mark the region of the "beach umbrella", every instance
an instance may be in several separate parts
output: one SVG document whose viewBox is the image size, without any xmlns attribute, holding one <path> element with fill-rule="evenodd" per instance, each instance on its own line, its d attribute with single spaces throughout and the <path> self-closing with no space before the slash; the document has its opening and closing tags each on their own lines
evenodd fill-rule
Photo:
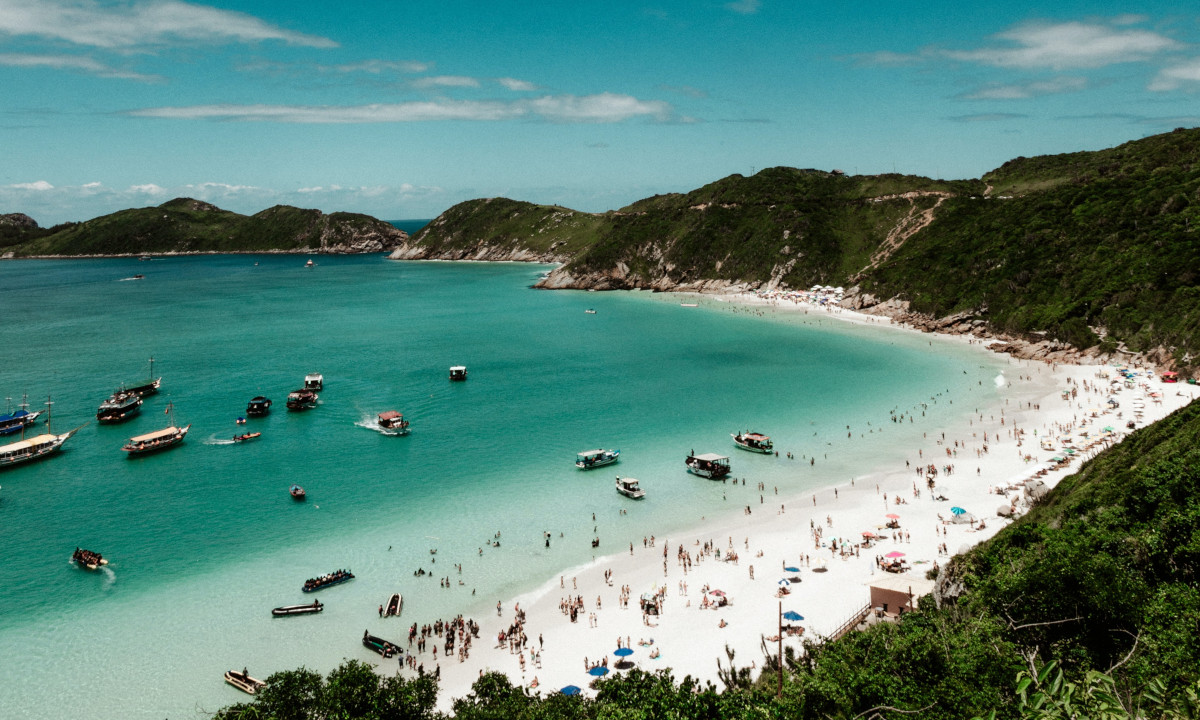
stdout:
<svg viewBox="0 0 1200 720">
<path fill-rule="evenodd" d="M 905 553 L 898 551 L 893 551 L 886 554 L 885 557 L 891 558 L 895 558 L 904 557 Z"/>
<path fill-rule="evenodd" d="M 709 590 L 709 594 L 720 597 L 724 597 L 726 594 L 725 592 L 719 589 Z"/>
<path fill-rule="evenodd" d="M 792 621 L 801 621 L 805 618 L 798 613 L 794 611 L 788 611 L 783 614 L 783 618 Z"/>
<path fill-rule="evenodd" d="M 960 515 L 966 512 L 966 510 L 960 507 L 955 506 L 951 508 L 951 512 L 956 515 Z"/>
<path fill-rule="evenodd" d="M 871 531 L 863 531 L 861 536 L 868 538 L 873 538 L 878 536 L 873 532 Z"/>
<path fill-rule="evenodd" d="M 606 667 L 601 666 L 597 666 L 592 668 L 588 672 L 589 674 L 594 676 L 599 677 L 606 675 L 610 670 Z"/>
<path fill-rule="evenodd" d="M 625 657 L 633 654 L 633 650 L 630 648 L 622 647 L 613 652 L 615 656 L 621 657 Z"/>
<path fill-rule="evenodd" d="M 577 686 L 573 685 L 569 685 L 560 689 L 560 693 L 568 696 L 579 695 L 581 692 L 581 688 Z"/>
<path fill-rule="evenodd" d="M 899 519 L 900 516 L 898 514 L 890 513 L 884 516 L 890 519 Z"/>
<path fill-rule="evenodd" d="M 788 572 L 800 572 L 799 568 L 789 566 L 785 566 L 783 569 Z"/>
<path fill-rule="evenodd" d="M 781 578 L 778 582 L 778 586 L 785 587 L 790 586 L 790 581 L 785 578 Z"/>
</svg>

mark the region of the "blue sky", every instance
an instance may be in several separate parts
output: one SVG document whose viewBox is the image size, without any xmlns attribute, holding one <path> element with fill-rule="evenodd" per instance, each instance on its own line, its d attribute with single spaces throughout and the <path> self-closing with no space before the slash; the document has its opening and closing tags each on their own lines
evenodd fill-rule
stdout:
<svg viewBox="0 0 1200 720">
<path fill-rule="evenodd" d="M 174 0 L 0 0 L 0 212 L 25 212 L 45 226 L 190 195 L 242 213 L 280 204 L 364 212 L 388 219 L 431 217 L 465 198 L 501 196 L 601 212 L 656 193 L 684 191 L 728 175 L 784 164 L 870 174 L 893 171 L 945 178 L 977 177 L 1013 157 L 1096 149 L 1180 127 L 1200 126 L 1200 10 L 1179 3 L 1031 2 L 820 3 L 797 0 L 542 2 L 309 2 L 181 2 Z"/>
</svg>

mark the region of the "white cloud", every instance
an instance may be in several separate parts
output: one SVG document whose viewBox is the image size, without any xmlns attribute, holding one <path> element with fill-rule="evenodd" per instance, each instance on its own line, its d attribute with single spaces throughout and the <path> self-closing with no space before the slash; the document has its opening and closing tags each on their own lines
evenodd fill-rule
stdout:
<svg viewBox="0 0 1200 720">
<path fill-rule="evenodd" d="M 1034 23 L 1018 26 L 994 36 L 1008 46 L 971 50 L 945 50 L 940 54 L 952 59 L 1000 67 L 1024 69 L 1052 69 L 1056 70 L 1105 67 L 1113 64 L 1144 61 L 1160 53 L 1179 47 L 1178 43 L 1168 37 L 1147 30 L 1128 28 L 1128 18 L 1123 16 L 1114 23 L 1070 22 L 1052 24 Z"/>
<path fill-rule="evenodd" d="M 1087 88 L 1088 82 L 1086 78 L 1078 77 L 1059 77 L 1051 79 L 1020 84 L 998 85 L 992 85 L 962 96 L 966 99 L 985 100 L 1002 100 L 1025 99 L 1048 95 L 1078 92 Z"/>
<path fill-rule="evenodd" d="M 352 73 L 359 72 L 377 75 L 392 72 L 407 74 L 414 74 L 426 72 L 431 68 L 431 64 L 415 61 L 389 61 L 374 59 L 355 63 L 319 67 L 323 70 L 331 70 L 344 73 Z"/>
<path fill-rule="evenodd" d="M 82 45 L 103 48 L 124 48 L 148 45 L 158 45 L 178 40 L 216 42 L 254 42 L 275 40 L 294 45 L 326 48 L 338 45 L 326 38 L 286 30 L 244 13 L 174 0 L 145 0 L 104 6 L 93 0 L 5 0 L 0 6 L 0 33 L 16 36 L 31 35 Z"/>
<path fill-rule="evenodd" d="M 534 91 L 538 89 L 537 85 L 527 81 L 506 77 L 497 79 L 498 83 L 509 90 L 518 92 L 527 91 Z"/>
<path fill-rule="evenodd" d="M 761 6 L 761 0 L 736 0 L 733 2 L 728 3 L 724 6 L 733 12 L 741 14 L 753 14 L 757 13 Z"/>
<path fill-rule="evenodd" d="M 12 184 L 5 187 L 20 190 L 28 190 L 42 192 L 54 190 L 54 186 L 50 183 L 43 180 L 33 182 Z"/>
<path fill-rule="evenodd" d="M 1182 88 L 1200 88 L 1200 57 L 1162 69 L 1147 88 L 1152 91 L 1159 92 L 1175 90 Z"/>
<path fill-rule="evenodd" d="M 33 68 L 41 67 L 53 69 L 80 71 L 101 77 L 150 81 L 159 81 L 161 77 L 116 69 L 89 57 L 80 56 L 7 53 L 0 53 L 0 65 L 12 67 Z"/>
<path fill-rule="evenodd" d="M 348 106 L 243 105 L 228 104 L 148 108 L 128 112 L 131 116 L 176 119 L 207 119 L 249 121 L 265 121 L 306 124 L 368 123 L 390 123 L 455 120 L 472 121 L 494 121 L 521 118 L 539 118 L 556 122 L 591 123 L 619 122 L 637 117 L 652 117 L 663 121 L 671 115 L 671 105 L 660 101 L 645 101 L 626 95 L 602 93 L 597 95 L 581 96 L 565 95 L 507 102 L 493 101 L 464 101 L 446 100 Z"/>
<path fill-rule="evenodd" d="M 129 186 L 129 191 L 136 194 L 142 194 L 156 196 L 164 195 L 167 191 L 162 187 L 153 183 L 146 183 L 148 184 L 135 185 Z"/>
<path fill-rule="evenodd" d="M 420 88 L 443 87 L 479 87 L 480 83 L 477 79 L 464 76 L 456 76 L 445 75 L 420 78 L 412 81 L 412 86 Z"/>
</svg>

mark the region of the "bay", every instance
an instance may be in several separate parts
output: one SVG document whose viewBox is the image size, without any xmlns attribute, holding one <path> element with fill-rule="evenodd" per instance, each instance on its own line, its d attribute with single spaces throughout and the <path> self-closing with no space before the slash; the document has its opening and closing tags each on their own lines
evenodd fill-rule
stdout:
<svg viewBox="0 0 1200 720">
<path fill-rule="evenodd" d="M 378 660 L 358 644 L 363 629 L 399 642 L 409 624 L 462 613 L 475 614 L 645 535 L 678 532 L 742 511 L 725 486 L 683 472 L 688 451 L 733 453 L 734 474 L 792 497 L 897 463 L 919 434 L 949 425 L 997 398 L 992 380 L 1003 364 L 977 351 L 904 332 L 834 323 L 820 314 L 681 307 L 676 297 L 643 293 L 546 292 L 530 288 L 547 265 L 391 262 L 378 256 L 317 257 L 313 269 L 293 255 L 0 262 L 0 299 L 9 310 L 0 326 L 1 394 L 40 403 L 52 396 L 55 431 L 86 424 L 58 457 L 0 472 L 0 547 L 8 575 L 0 588 L 0 651 L 8 667 L 0 701 L 16 717 L 139 718 L 193 716 L 244 699 L 220 680 L 225 669 L 247 666 L 259 677 L 300 665 L 326 672 L 345 657 Z M 111 427 L 94 423 L 95 406 L 121 384 L 144 380 L 151 355 L 164 386 L 135 420 Z M 269 608 L 313 599 L 299 590 L 303 580 L 339 568 L 350 568 L 358 578 L 319 594 L 327 609 L 317 616 L 272 619 Z M 119 448 L 128 437 L 164 427 L 169 404 L 173 422 L 193 425 L 185 444 L 157 455 L 128 460 Z M 312 371 L 326 377 L 318 409 L 288 414 L 283 400 Z M 784 458 L 735 452 L 729 432 L 767 431 Z M 586 473 L 573 468 L 575 453 L 593 447 L 620 447 L 621 463 Z M 369 428 L 376 413 L 403 411 L 414 429 L 408 437 L 387 437 Z M 78 570 L 67 561 L 76 545 L 102 552 L 111 564 L 98 574 Z M 614 474 L 640 478 L 649 498 L 633 504 L 612 489 Z M 236 425 L 249 399 L 262 393 L 276 401 L 271 416 Z M 379 620 L 375 608 L 394 591 L 406 595 L 402 620 Z M 447 368 L 468 365 L 467 383 L 449 383 Z M 232 445 L 229 438 L 246 430 L 263 432 L 256 442 Z M 295 503 L 286 492 L 292 482 L 306 487 L 308 502 Z M 912 414 L 909 424 L 889 422 L 892 412 Z"/>
</svg>

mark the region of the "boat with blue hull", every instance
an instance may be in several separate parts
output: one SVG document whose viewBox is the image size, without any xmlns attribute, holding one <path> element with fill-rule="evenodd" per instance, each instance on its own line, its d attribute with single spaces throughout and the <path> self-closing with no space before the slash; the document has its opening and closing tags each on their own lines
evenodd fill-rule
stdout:
<svg viewBox="0 0 1200 720">
<path fill-rule="evenodd" d="M 8 412 L 0 417 L 0 436 L 14 434 L 34 424 L 42 411 L 30 413 L 28 408 L 27 396 L 16 411 L 12 411 L 11 398 L 7 399 L 9 404 Z"/>
</svg>

